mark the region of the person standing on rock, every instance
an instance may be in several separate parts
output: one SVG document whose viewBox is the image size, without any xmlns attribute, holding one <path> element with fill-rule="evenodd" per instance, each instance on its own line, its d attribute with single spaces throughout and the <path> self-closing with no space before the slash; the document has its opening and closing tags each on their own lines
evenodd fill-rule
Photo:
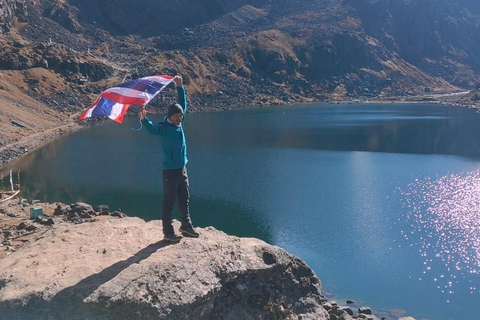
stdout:
<svg viewBox="0 0 480 320">
<path fill-rule="evenodd" d="M 168 107 L 168 113 L 164 120 L 154 125 L 146 116 L 146 111 L 144 107 L 139 110 L 138 115 L 140 119 L 147 129 L 149 133 L 160 137 L 164 158 L 162 174 L 163 186 L 163 198 L 162 219 L 164 240 L 170 242 L 179 242 L 182 236 L 176 234 L 172 225 L 172 214 L 175 203 L 178 199 L 178 205 L 181 223 L 180 232 L 185 236 L 194 237 L 198 237 L 199 233 L 193 228 L 189 210 L 189 183 L 186 165 L 188 161 L 187 156 L 187 152 L 186 139 L 184 131 L 184 125 L 187 108 L 186 92 L 183 83 L 182 76 L 176 75 L 173 80 L 176 86 L 178 97 L 178 103 L 173 104 Z"/>
</svg>

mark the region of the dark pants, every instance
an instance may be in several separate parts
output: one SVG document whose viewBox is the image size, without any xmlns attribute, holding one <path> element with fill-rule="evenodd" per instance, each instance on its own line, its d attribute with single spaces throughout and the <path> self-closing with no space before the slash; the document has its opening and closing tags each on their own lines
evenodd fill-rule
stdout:
<svg viewBox="0 0 480 320">
<path fill-rule="evenodd" d="M 185 228 L 192 227 L 189 211 L 189 183 L 186 166 L 180 169 L 162 170 L 163 186 L 163 204 L 162 213 L 163 233 L 166 235 L 172 235 L 174 231 L 172 224 L 172 212 L 176 201 L 178 198 L 178 206 L 181 223 L 181 226 Z"/>
</svg>

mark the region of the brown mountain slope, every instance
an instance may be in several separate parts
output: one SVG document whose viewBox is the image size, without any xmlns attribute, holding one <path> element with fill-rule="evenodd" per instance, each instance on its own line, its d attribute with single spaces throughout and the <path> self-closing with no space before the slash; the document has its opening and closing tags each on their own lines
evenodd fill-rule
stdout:
<svg viewBox="0 0 480 320">
<path fill-rule="evenodd" d="M 89 0 L 0 0 L 0 52 L 1 142 L 5 145 L 32 132 L 56 125 L 88 106 L 101 91 L 124 80 L 154 74 L 182 74 L 186 81 L 193 110 L 236 108 L 244 106 L 338 100 L 395 98 L 435 93 L 468 90 L 480 83 L 480 43 L 479 39 L 480 7 L 470 1 L 418 0 L 381 1 L 377 0 L 293 0 L 263 1 L 241 0 L 230 1 L 212 0 L 140 1 L 112 0 L 97 1 Z M 172 90 L 166 90 L 161 99 L 155 99 L 151 105 L 152 110 L 162 106 L 164 100 L 173 99 Z"/>
</svg>

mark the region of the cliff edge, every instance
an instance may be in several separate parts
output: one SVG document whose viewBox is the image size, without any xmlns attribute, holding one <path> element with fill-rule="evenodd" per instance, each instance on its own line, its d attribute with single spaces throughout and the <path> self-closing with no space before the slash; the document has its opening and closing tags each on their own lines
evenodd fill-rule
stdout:
<svg viewBox="0 0 480 320">
<path fill-rule="evenodd" d="M 211 227 L 200 228 L 201 235 L 198 239 L 184 238 L 179 244 L 169 244 L 163 241 L 160 221 L 146 222 L 138 218 L 127 217 L 122 219 L 109 219 L 80 224 L 60 223 L 39 232 L 32 240 L 17 251 L 0 260 L 0 314 L 7 319 L 238 319 L 329 319 L 328 314 L 321 304 L 327 301 L 320 295 L 321 283 L 310 268 L 301 260 L 289 254 L 279 247 L 269 245 L 257 239 L 232 237 Z"/>
</svg>

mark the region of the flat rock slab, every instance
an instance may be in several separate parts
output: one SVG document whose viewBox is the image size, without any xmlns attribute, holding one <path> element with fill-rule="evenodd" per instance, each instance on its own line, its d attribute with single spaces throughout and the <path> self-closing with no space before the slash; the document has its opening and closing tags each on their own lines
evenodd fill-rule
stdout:
<svg viewBox="0 0 480 320">
<path fill-rule="evenodd" d="M 170 244 L 163 241 L 161 221 L 144 222 L 141 218 L 110 219 L 81 224 L 61 223 L 45 230 L 17 251 L 0 260 L 0 314 L 7 319 L 287 319 L 328 319 L 328 314 L 322 306 L 325 300 L 321 295 L 321 283 L 310 268 L 301 260 L 278 247 L 269 245 L 258 239 L 233 237 L 211 227 L 197 229 L 201 234 L 199 238 L 183 238 L 180 243 Z M 178 231 L 179 224 L 176 220 L 173 224 Z"/>
</svg>

